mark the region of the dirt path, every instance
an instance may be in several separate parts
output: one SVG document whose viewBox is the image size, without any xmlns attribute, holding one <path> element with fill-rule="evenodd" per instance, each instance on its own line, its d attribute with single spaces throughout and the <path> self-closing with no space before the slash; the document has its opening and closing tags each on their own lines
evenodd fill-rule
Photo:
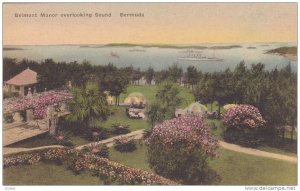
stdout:
<svg viewBox="0 0 300 191">
<path fill-rule="evenodd" d="M 293 157 L 281 154 L 279 154 L 263 151 L 256 149 L 248 148 L 239 146 L 239 145 L 232 144 L 221 141 L 219 141 L 220 148 L 221 147 L 225 149 L 230 150 L 237 152 L 263 157 L 281 160 L 293 163 L 297 163 L 297 157 Z M 134 131 L 130 133 L 123 135 L 116 136 L 108 139 L 83 145 L 76 147 L 76 149 L 81 149 L 85 146 L 88 146 L 94 144 L 105 144 L 109 147 L 113 146 L 115 138 L 116 139 L 122 137 L 126 137 L 129 139 L 141 139 L 143 136 L 143 129 L 135 131 Z M 3 154 L 8 154 L 22 152 L 32 150 L 37 150 L 45 148 L 56 147 L 60 147 L 58 146 L 45 146 L 47 147 L 29 148 L 13 148 L 5 147 L 3 150 Z"/>
<path fill-rule="evenodd" d="M 279 154 L 263 151 L 256 149 L 248 148 L 239 146 L 239 145 L 232 144 L 221 141 L 219 141 L 220 148 L 221 147 L 225 149 L 234 151 L 252 155 L 263 157 L 275 159 L 282 160 L 294 163 L 297 163 L 297 157 L 293 157 L 281 154 Z"/>
</svg>

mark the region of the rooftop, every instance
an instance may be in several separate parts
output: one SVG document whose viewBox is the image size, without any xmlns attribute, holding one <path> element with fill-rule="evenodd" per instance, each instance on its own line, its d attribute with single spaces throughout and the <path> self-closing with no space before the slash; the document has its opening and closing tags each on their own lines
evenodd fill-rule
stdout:
<svg viewBox="0 0 300 191">
<path fill-rule="evenodd" d="M 21 86 L 35 84 L 37 83 L 37 73 L 34 71 L 28 68 L 27 69 L 18 74 L 12 78 L 10 80 L 6 81 L 6 84 L 14 85 L 19 86 Z"/>
</svg>

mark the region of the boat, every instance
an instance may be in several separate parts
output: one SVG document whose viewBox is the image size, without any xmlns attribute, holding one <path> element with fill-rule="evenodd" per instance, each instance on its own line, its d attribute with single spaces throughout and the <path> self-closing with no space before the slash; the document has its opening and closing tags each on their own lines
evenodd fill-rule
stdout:
<svg viewBox="0 0 300 191">
<path fill-rule="evenodd" d="M 119 58 L 119 54 L 118 56 L 115 52 L 111 51 L 110 53 L 110 57 Z"/>
<path fill-rule="evenodd" d="M 179 57 L 177 58 L 178 60 L 189 61 L 223 61 L 223 59 L 219 58 L 214 57 L 216 56 L 211 57 L 207 57 L 202 55 L 202 51 L 188 50 L 188 55 L 183 57 Z"/>
</svg>

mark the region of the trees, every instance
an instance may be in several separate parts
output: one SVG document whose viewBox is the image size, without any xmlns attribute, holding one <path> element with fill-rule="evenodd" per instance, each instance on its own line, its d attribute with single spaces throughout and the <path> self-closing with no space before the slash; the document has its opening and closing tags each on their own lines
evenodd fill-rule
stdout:
<svg viewBox="0 0 300 191">
<path fill-rule="evenodd" d="M 66 118 L 71 121 L 81 122 L 85 128 L 89 128 L 91 123 L 92 122 L 101 119 L 106 119 L 108 115 L 109 111 L 109 110 L 105 95 L 104 95 L 100 92 L 97 84 L 92 82 L 88 82 L 83 88 L 74 88 L 72 89 L 73 99 L 68 103 L 71 114 Z"/>
<path fill-rule="evenodd" d="M 165 120 L 165 108 L 163 108 L 159 102 L 153 102 L 155 103 L 151 103 L 148 107 L 147 105 L 147 109 L 146 113 L 148 121 L 151 125 L 153 128 L 154 126 L 157 122 L 159 122 L 163 121 L 164 118 Z"/>
<path fill-rule="evenodd" d="M 187 115 L 179 118 L 175 118 L 164 122 L 155 126 L 150 136 L 146 140 L 148 147 L 148 157 L 150 166 L 156 173 L 165 177 L 177 180 L 185 184 L 206 184 L 215 181 L 217 177 L 215 173 L 208 166 L 208 157 L 216 157 L 216 150 L 218 146 L 217 141 L 210 134 L 208 126 L 204 123 L 203 119 L 195 115 Z"/>
<path fill-rule="evenodd" d="M 150 85 L 151 85 L 152 80 L 154 79 L 155 73 L 153 68 L 151 67 L 150 66 L 146 72 L 145 71 L 145 75 L 146 83 Z"/>
<path fill-rule="evenodd" d="M 179 96 L 180 90 L 180 86 L 170 81 L 163 81 L 159 86 L 157 90 L 156 98 L 161 101 L 161 106 L 164 108 L 166 113 L 165 112 L 166 117 L 170 117 L 174 116 L 175 111 L 176 107 L 177 107 L 181 104 L 182 100 Z"/>
<path fill-rule="evenodd" d="M 195 84 L 197 83 L 198 79 L 198 73 L 197 69 L 193 66 L 188 66 L 186 74 L 186 79 L 188 84 L 189 83 L 192 87 L 193 90 Z"/>
<path fill-rule="evenodd" d="M 183 71 L 181 67 L 177 67 L 179 66 L 177 64 L 173 64 L 172 66 L 168 68 L 168 79 L 175 83 L 177 83 L 177 82 L 179 78 L 180 82 L 181 84 L 181 79 Z"/>
</svg>

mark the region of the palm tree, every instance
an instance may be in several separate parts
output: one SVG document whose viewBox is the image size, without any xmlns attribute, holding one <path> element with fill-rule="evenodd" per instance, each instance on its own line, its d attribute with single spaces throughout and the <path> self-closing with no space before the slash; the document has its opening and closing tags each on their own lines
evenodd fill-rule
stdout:
<svg viewBox="0 0 300 191">
<path fill-rule="evenodd" d="M 74 88 L 72 89 L 73 99 L 69 102 L 69 106 L 71 113 L 68 117 L 68 120 L 76 122 L 81 122 L 84 124 L 85 128 L 89 128 L 91 123 L 100 119 L 106 119 L 108 115 L 109 111 L 109 110 L 105 95 L 100 92 L 97 84 L 92 82 L 87 82 L 87 84 L 82 88 Z"/>
</svg>

